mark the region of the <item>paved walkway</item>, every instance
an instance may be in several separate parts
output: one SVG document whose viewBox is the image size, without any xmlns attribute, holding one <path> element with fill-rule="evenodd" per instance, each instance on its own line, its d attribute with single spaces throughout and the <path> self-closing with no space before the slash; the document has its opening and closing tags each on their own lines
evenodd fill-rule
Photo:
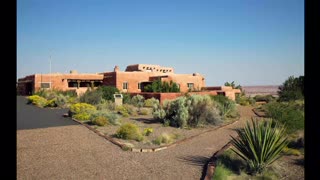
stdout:
<svg viewBox="0 0 320 180">
<path fill-rule="evenodd" d="M 150 179 L 188 180 L 201 179 L 203 168 L 206 162 L 212 155 L 216 151 L 225 145 L 230 139 L 230 135 L 237 135 L 232 129 L 240 126 L 246 120 L 254 115 L 249 107 L 241 107 L 242 117 L 240 121 L 232 125 L 225 127 L 213 132 L 207 133 L 189 141 L 165 150 L 152 153 L 136 153 L 123 151 L 118 147 L 84 127 L 70 122 L 71 120 L 60 118 L 63 110 L 48 110 L 26 105 L 24 97 L 17 97 L 18 128 L 17 135 L 17 179 L 109 179 L 113 180 L 126 179 Z M 34 125 L 30 127 L 27 122 L 40 122 L 44 122 L 38 127 Z M 49 124 L 48 128 L 44 128 L 45 124 Z M 40 114 L 45 111 L 46 116 Z M 26 123 L 21 126 L 21 122 Z M 48 120 L 53 122 L 49 123 Z"/>
</svg>

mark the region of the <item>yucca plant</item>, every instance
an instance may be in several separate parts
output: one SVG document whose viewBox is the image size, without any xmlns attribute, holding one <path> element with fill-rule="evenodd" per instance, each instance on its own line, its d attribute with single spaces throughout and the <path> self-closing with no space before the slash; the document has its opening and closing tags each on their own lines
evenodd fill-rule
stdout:
<svg viewBox="0 0 320 180">
<path fill-rule="evenodd" d="M 251 119 L 252 123 L 252 128 L 249 122 L 247 122 L 244 128 L 235 129 L 239 137 L 237 138 L 231 136 L 232 139 L 231 142 L 235 149 L 232 148 L 232 150 L 247 162 L 249 173 L 254 174 L 258 174 L 262 173 L 265 168 L 276 160 L 280 157 L 280 152 L 287 146 L 288 142 L 287 138 L 285 135 L 285 127 L 280 125 L 273 120 L 269 121 L 265 121 L 262 123 L 257 122 L 258 120 Z"/>
</svg>

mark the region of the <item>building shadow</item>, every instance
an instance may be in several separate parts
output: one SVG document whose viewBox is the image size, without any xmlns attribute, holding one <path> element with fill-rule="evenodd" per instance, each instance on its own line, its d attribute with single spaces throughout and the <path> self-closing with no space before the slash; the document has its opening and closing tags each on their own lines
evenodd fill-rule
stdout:
<svg viewBox="0 0 320 180">
<path fill-rule="evenodd" d="M 202 171 L 200 180 L 204 180 L 205 176 L 206 176 L 207 168 L 207 164 L 208 164 L 210 159 L 209 157 L 201 156 L 195 156 L 189 155 L 191 156 L 186 156 L 178 157 L 178 160 L 188 164 L 191 165 L 195 166 L 202 167 Z"/>
</svg>

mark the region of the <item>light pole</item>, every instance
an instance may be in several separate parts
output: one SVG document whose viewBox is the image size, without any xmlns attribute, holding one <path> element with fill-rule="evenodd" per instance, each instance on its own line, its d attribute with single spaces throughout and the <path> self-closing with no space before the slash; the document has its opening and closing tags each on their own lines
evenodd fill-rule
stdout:
<svg viewBox="0 0 320 180">
<path fill-rule="evenodd" d="M 51 54 L 50 56 L 49 62 L 50 66 L 50 76 L 49 74 L 50 82 L 50 90 L 52 86 L 51 77 Z"/>
</svg>

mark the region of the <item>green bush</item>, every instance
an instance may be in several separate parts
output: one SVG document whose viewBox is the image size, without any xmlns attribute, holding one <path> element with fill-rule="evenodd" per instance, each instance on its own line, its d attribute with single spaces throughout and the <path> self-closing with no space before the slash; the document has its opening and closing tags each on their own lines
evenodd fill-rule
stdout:
<svg viewBox="0 0 320 180">
<path fill-rule="evenodd" d="M 216 166 L 213 178 L 215 180 L 223 180 L 228 179 L 226 178 L 232 174 L 232 171 L 228 168 L 223 165 L 224 164 L 217 163 L 217 166 Z"/>
<path fill-rule="evenodd" d="M 143 134 L 144 136 L 148 136 L 153 132 L 153 128 L 146 128 L 143 130 Z"/>
<path fill-rule="evenodd" d="M 279 100 L 282 101 L 290 101 L 295 100 L 304 99 L 304 76 L 300 76 L 297 78 L 293 77 L 295 76 L 290 76 L 279 88 L 278 94 L 279 96 Z"/>
<path fill-rule="evenodd" d="M 119 118 L 120 117 L 116 114 L 115 113 L 103 110 L 97 110 L 99 111 L 95 111 L 94 114 L 93 112 L 91 118 L 94 119 L 99 117 L 103 117 L 107 119 L 108 123 L 109 124 L 116 125 L 120 125 Z"/>
<path fill-rule="evenodd" d="M 249 173 L 254 174 L 258 173 L 259 174 L 263 172 L 265 168 L 279 158 L 279 156 L 284 147 L 288 146 L 288 141 L 285 135 L 285 128 L 274 121 L 266 121 L 262 122 L 262 123 L 252 119 L 252 128 L 249 122 L 247 122 L 244 128 L 235 129 L 239 137 L 239 138 L 232 137 L 231 143 L 236 148 L 232 150 L 247 162 Z"/>
<path fill-rule="evenodd" d="M 301 152 L 299 150 L 291 148 L 286 147 L 282 150 L 282 154 L 283 153 L 286 155 L 293 155 L 297 156 L 301 155 Z"/>
<path fill-rule="evenodd" d="M 67 107 L 68 101 L 68 96 L 66 96 L 62 94 L 58 94 L 55 100 L 55 104 L 59 107 L 64 107 L 62 108 Z"/>
<path fill-rule="evenodd" d="M 80 101 L 81 103 L 85 103 L 95 105 L 100 104 L 102 100 L 102 92 L 97 90 L 90 90 L 88 87 L 88 89 L 85 93 L 80 96 Z"/>
<path fill-rule="evenodd" d="M 267 103 L 272 102 L 276 100 L 276 98 L 271 95 L 257 95 L 252 98 L 257 102 L 261 101 L 265 101 Z"/>
<path fill-rule="evenodd" d="M 144 115 L 148 115 L 149 113 L 148 109 L 140 109 L 139 114 Z"/>
<path fill-rule="evenodd" d="M 90 113 L 82 112 L 84 113 L 80 113 L 72 115 L 73 118 L 77 120 L 83 121 L 86 120 L 90 120 L 91 118 L 91 114 Z"/>
<path fill-rule="evenodd" d="M 207 124 L 211 124 L 215 125 L 220 123 L 222 121 L 219 110 L 217 107 L 217 105 L 212 102 L 209 96 L 193 95 L 188 97 L 184 96 L 171 101 L 164 101 L 163 106 L 155 105 L 154 104 L 153 113 L 154 118 L 159 120 L 163 123 L 168 123 L 174 127 L 183 127 L 181 128 L 190 127 L 195 127 L 202 126 Z"/>
<path fill-rule="evenodd" d="M 123 104 L 131 104 L 131 95 L 128 93 L 122 93 L 123 99 Z"/>
<path fill-rule="evenodd" d="M 131 100 L 131 104 L 139 108 L 139 111 L 142 106 L 143 108 L 144 103 L 144 97 L 140 95 L 135 95 L 137 96 L 133 96 Z"/>
<path fill-rule="evenodd" d="M 216 125 L 220 123 L 222 121 L 219 110 L 216 104 L 212 101 L 208 95 L 193 95 L 189 97 L 188 97 L 186 102 L 188 109 L 189 114 L 188 118 L 187 123 L 189 127 L 197 127 L 202 125 L 211 124 Z"/>
<path fill-rule="evenodd" d="M 220 115 L 223 117 L 228 117 L 233 118 L 238 117 L 238 113 L 236 109 L 236 106 L 235 102 L 225 96 L 221 95 L 217 95 L 215 96 L 210 96 L 213 101 L 217 102 L 217 106 L 220 111 Z"/>
<path fill-rule="evenodd" d="M 266 109 L 266 113 L 270 118 L 274 119 L 287 127 L 287 133 L 291 134 L 299 130 L 303 130 L 304 128 L 304 123 L 305 119 L 304 116 L 304 105 L 301 105 L 294 102 L 287 103 L 277 102 L 273 102 L 264 105 L 265 109 Z"/>
<path fill-rule="evenodd" d="M 179 87 L 175 82 L 171 81 L 169 83 L 165 81 L 162 82 L 161 80 L 155 80 L 157 81 L 153 81 L 152 84 L 146 85 L 144 88 L 144 92 L 180 92 L 180 88 Z"/>
<path fill-rule="evenodd" d="M 110 100 L 110 101 L 114 102 L 114 94 L 120 93 L 119 92 L 119 91 L 116 87 L 110 86 L 99 86 L 97 89 L 97 91 L 101 91 L 102 93 L 102 98 L 106 100 Z"/>
<path fill-rule="evenodd" d="M 158 145 L 165 144 L 169 144 L 173 142 L 174 140 L 174 139 L 178 138 L 174 135 L 165 133 L 163 133 L 159 136 L 154 140 L 153 139 L 153 143 Z"/>
<path fill-rule="evenodd" d="M 254 105 L 255 103 L 255 102 L 254 98 L 250 97 L 246 97 L 245 95 L 237 95 L 236 98 L 236 103 L 237 103 L 243 106 Z"/>
<path fill-rule="evenodd" d="M 143 139 L 143 137 L 137 125 L 130 123 L 126 123 L 119 128 L 116 133 L 116 137 L 127 140 L 131 140 L 142 141 Z"/>
<path fill-rule="evenodd" d="M 30 96 L 26 99 L 28 99 L 28 102 L 26 103 L 31 104 L 38 106 L 39 107 L 44 107 L 46 105 L 47 101 L 45 98 L 41 97 L 38 95 L 34 95 Z"/>
<path fill-rule="evenodd" d="M 146 99 L 144 103 L 144 106 L 147 107 L 152 107 L 156 104 L 159 105 L 159 100 L 154 98 L 153 96 L 152 98 Z"/>
<path fill-rule="evenodd" d="M 34 95 L 36 95 L 44 98 L 48 96 L 47 95 L 48 90 L 47 90 L 42 89 L 38 91 L 33 94 Z"/>
<path fill-rule="evenodd" d="M 100 126 L 104 126 L 108 124 L 108 119 L 104 116 L 98 116 L 96 117 L 92 120 L 93 125 L 94 124 Z"/>
<path fill-rule="evenodd" d="M 75 104 L 74 104 L 70 106 L 69 115 L 72 116 L 75 114 L 85 113 L 87 114 L 91 114 L 96 111 L 96 107 L 90 104 L 84 103 L 77 103 Z"/>
<path fill-rule="evenodd" d="M 45 103 L 45 107 L 57 107 L 56 100 L 57 99 L 50 99 L 52 100 L 47 100 L 46 105 Z"/>
<path fill-rule="evenodd" d="M 133 106 L 128 104 L 124 104 L 120 106 L 118 106 L 116 107 L 116 111 L 124 117 L 129 117 L 129 115 L 134 116 L 138 115 L 137 112 Z"/>
<path fill-rule="evenodd" d="M 115 103 L 109 100 L 106 100 L 102 99 L 102 101 L 98 104 L 96 106 L 98 111 L 99 110 L 105 110 L 114 111 L 116 108 Z"/>
</svg>

